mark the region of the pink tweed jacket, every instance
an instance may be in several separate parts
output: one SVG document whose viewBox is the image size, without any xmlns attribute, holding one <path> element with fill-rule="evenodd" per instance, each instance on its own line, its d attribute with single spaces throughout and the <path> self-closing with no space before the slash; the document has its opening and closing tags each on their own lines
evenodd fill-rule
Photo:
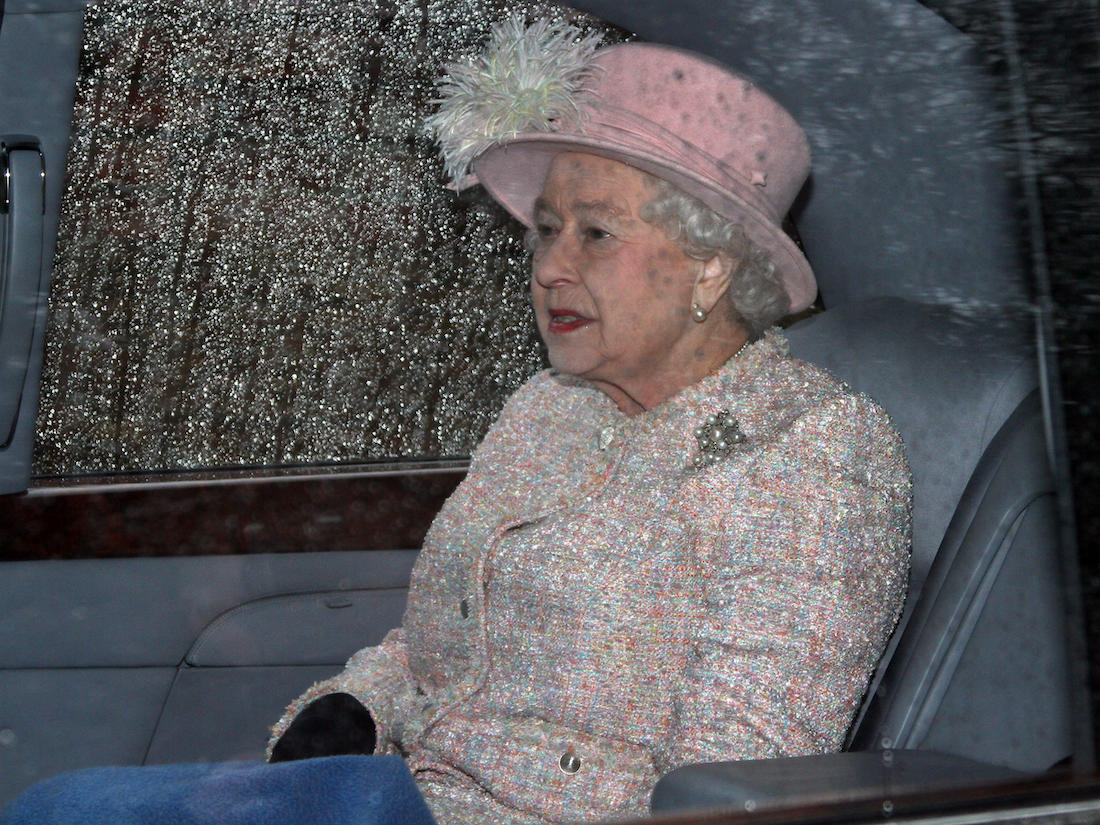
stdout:
<svg viewBox="0 0 1100 825">
<path fill-rule="evenodd" d="M 910 481 L 902 443 L 881 409 L 814 366 L 790 358 L 780 332 L 772 331 L 714 374 L 645 414 L 628 419 L 599 391 L 580 381 L 543 371 L 515 393 L 473 457 L 469 475 L 437 516 L 417 562 L 403 627 L 353 657 L 342 674 L 315 685 L 294 703 L 274 729 L 273 742 L 305 704 L 325 692 L 348 691 L 370 708 L 379 728 L 379 751 L 403 754 L 439 823 L 535 823 L 596 820 L 644 813 L 656 778 L 683 763 L 837 751 L 903 603 L 909 554 Z M 702 469 L 694 467 L 697 425 L 728 408 L 746 437 L 728 456 Z"/>
</svg>

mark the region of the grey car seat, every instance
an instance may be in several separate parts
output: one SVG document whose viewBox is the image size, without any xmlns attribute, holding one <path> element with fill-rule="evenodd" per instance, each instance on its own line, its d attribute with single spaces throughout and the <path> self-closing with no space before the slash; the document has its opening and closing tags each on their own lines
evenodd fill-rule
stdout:
<svg viewBox="0 0 1100 825">
<path fill-rule="evenodd" d="M 1058 553 L 1057 509 L 1043 434 L 1043 419 L 1029 358 L 993 341 L 976 350 L 970 318 L 960 319 L 944 308 L 883 298 L 828 314 L 791 331 L 792 349 L 804 357 L 812 354 L 859 389 L 875 395 L 893 414 L 906 442 L 914 475 L 914 550 L 909 597 L 898 629 L 848 740 L 852 751 L 887 751 L 889 762 L 856 753 L 802 760 L 767 760 L 684 767 L 664 778 L 654 794 L 654 810 L 841 795 L 856 797 L 884 789 L 915 789 L 946 782 L 1006 779 L 1016 771 L 1040 772 L 1071 755 L 1074 745 L 1065 598 Z M 932 404 L 913 404 L 914 393 L 930 397 Z"/>
<path fill-rule="evenodd" d="M 988 317 L 979 325 L 947 308 L 886 299 L 836 312 L 835 330 L 818 330 L 812 323 L 793 333 L 800 346 L 831 353 L 823 359 L 857 388 L 877 396 L 889 407 L 905 438 L 914 476 L 914 541 L 910 594 L 895 645 L 850 740 L 853 748 L 894 747 L 939 750 L 1026 770 L 1042 770 L 1068 755 L 1072 748 L 1064 605 L 1058 553 L 1057 510 L 1047 458 L 1033 361 L 1013 324 Z M 838 330 L 848 338 L 825 348 L 820 339 Z M 1066 701 L 1036 702 L 1037 697 L 1060 697 Z"/>
</svg>

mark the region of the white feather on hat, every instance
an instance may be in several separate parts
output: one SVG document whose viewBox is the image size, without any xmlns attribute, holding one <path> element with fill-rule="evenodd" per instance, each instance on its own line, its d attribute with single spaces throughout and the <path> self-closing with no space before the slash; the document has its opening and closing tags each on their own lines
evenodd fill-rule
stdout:
<svg viewBox="0 0 1100 825">
<path fill-rule="evenodd" d="M 425 121 L 437 138 L 452 185 L 461 189 L 472 161 L 492 145 L 523 132 L 554 132 L 563 121 L 577 127 L 582 117 L 578 102 L 593 71 L 592 59 L 603 38 L 600 34 L 582 35 L 580 28 L 568 23 L 543 19 L 528 26 L 518 14 L 496 25 L 483 53 L 470 61 L 450 63 L 437 86 L 439 110 Z"/>
</svg>

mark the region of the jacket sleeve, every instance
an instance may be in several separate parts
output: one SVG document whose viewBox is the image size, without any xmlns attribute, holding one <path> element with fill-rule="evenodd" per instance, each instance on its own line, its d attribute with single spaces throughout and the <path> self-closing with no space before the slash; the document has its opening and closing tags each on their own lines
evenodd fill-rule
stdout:
<svg viewBox="0 0 1100 825">
<path fill-rule="evenodd" d="M 869 679 L 899 615 L 907 584 L 910 534 L 910 480 L 902 443 L 883 412 L 866 397 L 847 394 L 805 413 L 774 440 L 734 483 L 717 535 L 700 538 L 697 570 L 700 578 L 691 657 L 675 696 L 671 736 L 657 748 L 658 769 L 664 772 L 685 763 L 798 755 L 838 750 Z"/>
<path fill-rule="evenodd" d="M 340 674 L 315 684 L 290 704 L 272 730 L 267 749 L 268 759 L 274 745 L 301 711 L 312 701 L 327 693 L 345 692 L 359 700 L 370 713 L 376 729 L 376 753 L 393 753 L 401 750 L 407 724 L 414 717 L 421 721 L 427 699 L 410 670 L 404 627 L 389 631 L 381 644 L 363 649 L 354 655 Z M 527 443 L 521 434 L 532 409 L 542 411 L 538 400 L 551 380 L 550 371 L 543 371 L 532 378 L 509 398 L 503 411 L 473 455 L 467 479 L 452 496 L 433 525 L 429 538 L 445 521 L 448 510 L 461 519 L 463 508 L 474 504 L 462 500 L 469 495 L 466 486 L 472 476 L 490 473 L 501 456 L 509 457 L 510 445 Z M 426 589 L 417 590 L 415 570 L 409 596 L 408 611 L 429 611 L 441 596 L 442 578 L 435 565 L 445 563 L 438 545 L 434 551 L 428 541 L 416 562 L 427 584 Z M 455 551 L 451 543 L 443 540 L 442 545 L 448 553 Z M 420 650 L 426 644 L 424 636 L 417 634 Z"/>
<path fill-rule="evenodd" d="M 394 753 L 398 750 L 405 721 L 408 717 L 413 703 L 422 699 L 408 664 L 402 628 L 397 628 L 390 631 L 381 644 L 361 650 L 349 660 L 344 671 L 330 679 L 317 682 L 291 704 L 273 728 L 267 749 L 268 759 L 275 743 L 305 706 L 322 695 L 337 692 L 345 692 L 359 700 L 370 712 L 376 728 L 376 753 Z"/>
</svg>

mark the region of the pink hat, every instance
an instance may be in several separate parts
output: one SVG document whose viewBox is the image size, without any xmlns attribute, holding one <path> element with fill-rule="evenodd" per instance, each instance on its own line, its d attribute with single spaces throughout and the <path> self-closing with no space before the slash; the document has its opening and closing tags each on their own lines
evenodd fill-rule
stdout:
<svg viewBox="0 0 1100 825">
<path fill-rule="evenodd" d="M 480 181 L 495 199 L 528 227 L 533 223 L 534 203 L 544 185 L 552 160 L 560 152 L 585 152 L 615 159 L 668 181 L 740 226 L 755 243 L 767 251 L 788 294 L 792 312 L 806 308 L 816 296 L 816 283 L 810 265 L 780 224 L 809 174 L 810 154 L 804 131 L 778 103 L 751 83 L 715 61 L 684 50 L 656 44 L 626 43 L 597 49 L 595 38 L 578 39 L 576 28 L 540 22 L 527 29 L 514 19 L 497 28 L 487 51 L 473 67 L 453 66 L 441 86 L 443 107 L 430 122 L 437 131 L 449 167 L 462 187 Z M 504 69 L 510 88 L 471 88 L 468 75 L 506 67 L 510 58 L 526 75 L 517 79 L 515 70 Z M 470 98 L 462 102 L 464 122 L 455 117 L 456 83 Z M 485 117 L 497 118 L 471 140 L 470 122 L 482 124 Z M 545 61 L 545 76 L 531 66 L 533 54 Z M 561 62 L 569 61 L 572 74 L 564 81 Z M 468 74 L 456 82 L 456 71 Z"/>
</svg>

